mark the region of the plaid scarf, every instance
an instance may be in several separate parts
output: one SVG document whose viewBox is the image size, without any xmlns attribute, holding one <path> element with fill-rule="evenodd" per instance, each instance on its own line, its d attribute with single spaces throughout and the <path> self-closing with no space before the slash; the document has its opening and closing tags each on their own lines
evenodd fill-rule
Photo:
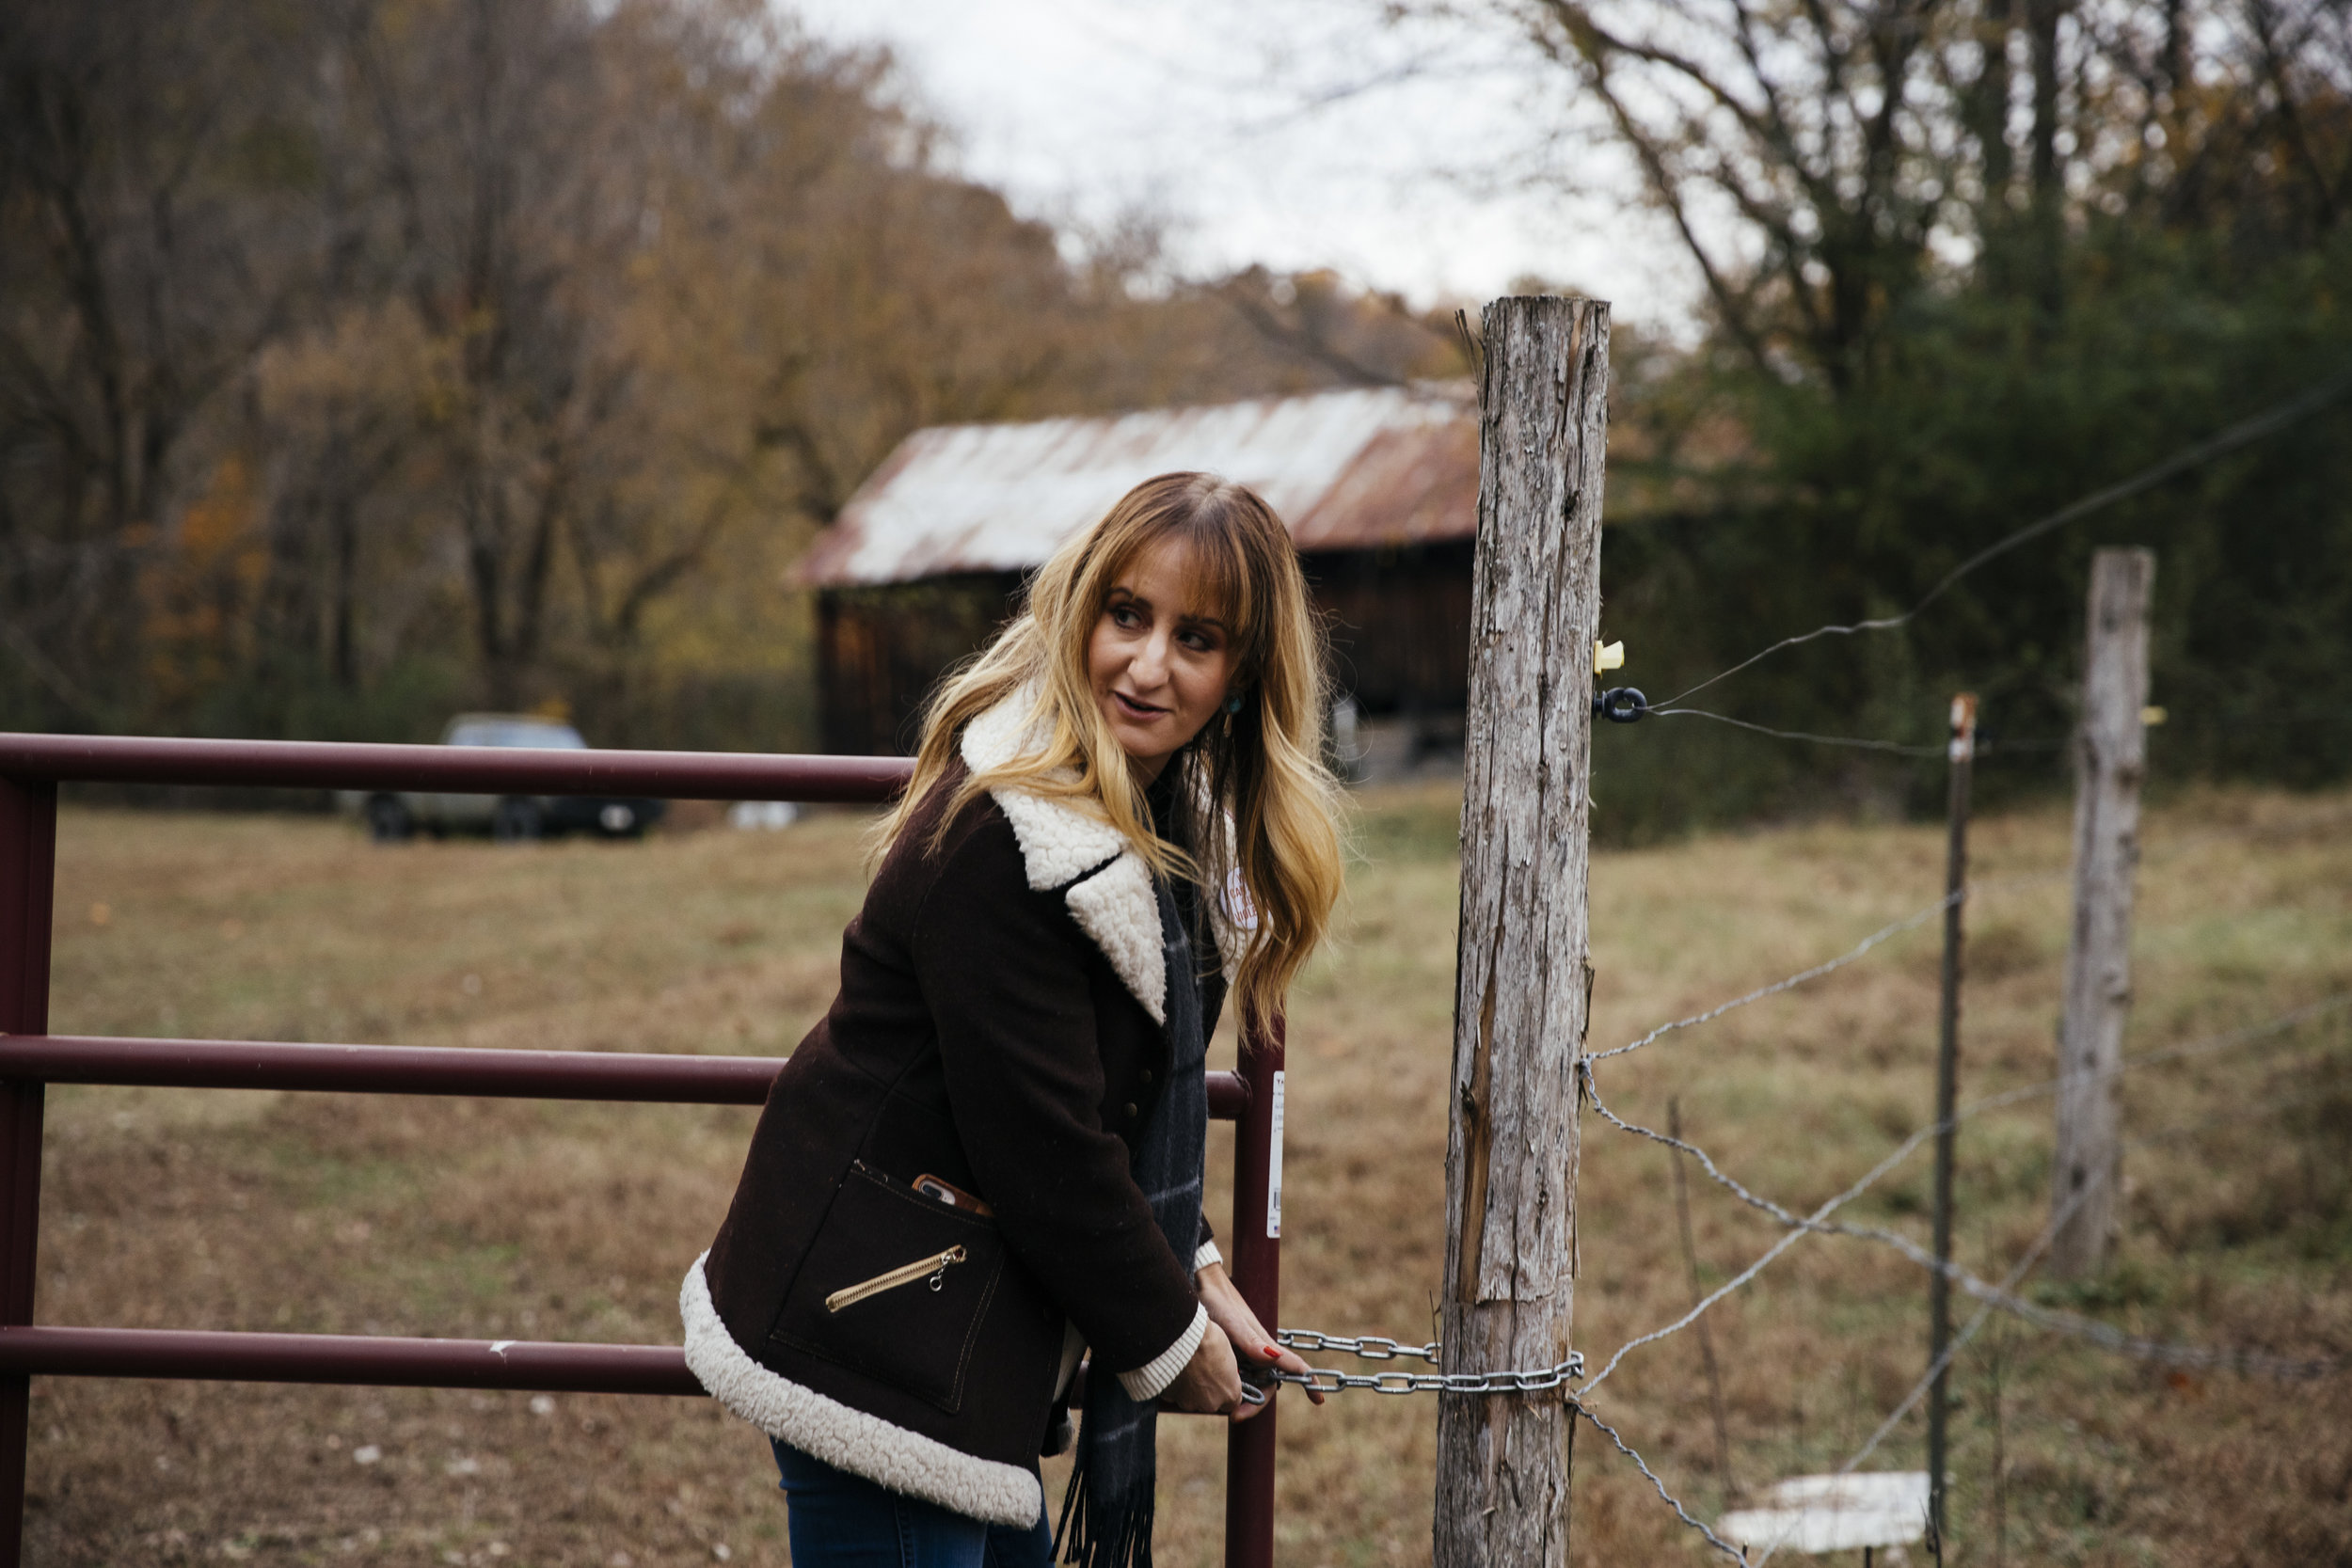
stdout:
<svg viewBox="0 0 2352 1568">
<path fill-rule="evenodd" d="M 1167 967 L 1166 1031 L 1170 1050 L 1167 1083 L 1135 1149 L 1130 1169 L 1168 1244 L 1189 1272 L 1199 1243 L 1207 1116 L 1204 1067 L 1206 1051 L 1200 974 L 1184 913 L 1165 879 L 1156 888 Z M 1087 1568 L 1150 1568 L 1154 1507 L 1156 1405 L 1130 1399 L 1119 1380 L 1097 1367 L 1089 1380 L 1076 1459 L 1056 1537 L 1064 1560 Z"/>
</svg>

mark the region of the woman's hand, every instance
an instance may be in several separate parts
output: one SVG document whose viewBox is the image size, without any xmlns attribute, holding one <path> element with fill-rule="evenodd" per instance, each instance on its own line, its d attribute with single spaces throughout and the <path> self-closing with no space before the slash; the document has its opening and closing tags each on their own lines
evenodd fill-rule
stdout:
<svg viewBox="0 0 2352 1568">
<path fill-rule="evenodd" d="M 1168 1408 L 1186 1413 L 1228 1415 L 1239 1408 L 1246 1414 L 1250 1407 L 1243 1405 L 1242 1384 L 1231 1341 L 1212 1323 L 1186 1366 L 1159 1396 L 1159 1403 Z"/>
<path fill-rule="evenodd" d="M 1200 1297 L 1216 1332 L 1203 1335 L 1203 1343 L 1221 1338 L 1230 1344 L 1229 1355 L 1237 1354 L 1254 1366 L 1276 1366 L 1285 1370 L 1304 1374 L 1311 1369 L 1294 1353 L 1281 1349 L 1248 1305 L 1221 1263 L 1213 1263 L 1198 1271 Z M 1232 1415 L 1234 1421 L 1248 1420 L 1266 1405 L 1243 1405 Z M 1319 1405 L 1326 1402 L 1323 1392 L 1311 1387 L 1306 1390 L 1311 1401 Z M 1268 1405 L 1279 1385 L 1268 1386 Z"/>
</svg>

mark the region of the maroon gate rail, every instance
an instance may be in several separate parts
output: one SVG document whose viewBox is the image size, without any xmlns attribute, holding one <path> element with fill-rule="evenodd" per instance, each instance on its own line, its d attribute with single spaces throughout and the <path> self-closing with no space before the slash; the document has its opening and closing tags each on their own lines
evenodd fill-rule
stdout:
<svg viewBox="0 0 2352 1568">
<path fill-rule="evenodd" d="M 524 751 L 408 746 L 0 735 L 0 1568 L 19 1568 L 31 1375 L 182 1378 L 676 1395 L 701 1394 L 677 1347 L 35 1325 L 34 1311 L 45 1085 L 61 1083 L 729 1104 L 760 1104 L 781 1065 L 780 1059 L 53 1036 L 47 1034 L 57 784 L 75 782 L 537 794 L 620 794 L 677 799 L 880 802 L 903 786 L 911 768 L 904 759 L 642 752 Z M 1211 1116 L 1237 1122 L 1233 1221 L 1227 1236 L 1234 1281 L 1263 1323 L 1279 1323 L 1279 1243 L 1269 1204 L 1284 1042 L 1279 1020 L 1244 1053 L 1243 1073 L 1209 1075 Z M 1275 1409 L 1228 1432 L 1226 1561 L 1235 1568 L 1271 1568 Z"/>
</svg>

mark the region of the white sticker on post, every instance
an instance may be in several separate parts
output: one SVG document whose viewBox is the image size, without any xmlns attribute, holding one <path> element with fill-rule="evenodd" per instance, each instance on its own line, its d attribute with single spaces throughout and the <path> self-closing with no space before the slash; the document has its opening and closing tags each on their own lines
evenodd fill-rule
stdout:
<svg viewBox="0 0 2352 1568">
<path fill-rule="evenodd" d="M 1280 1233 L 1284 1101 L 1284 1071 L 1277 1069 L 1272 1077 L 1266 1234 L 1269 1239 L 1279 1239 Z"/>
</svg>

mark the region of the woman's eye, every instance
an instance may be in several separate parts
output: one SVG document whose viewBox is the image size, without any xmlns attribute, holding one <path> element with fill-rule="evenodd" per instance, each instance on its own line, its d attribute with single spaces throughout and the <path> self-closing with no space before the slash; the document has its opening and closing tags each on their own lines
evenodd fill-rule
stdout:
<svg viewBox="0 0 2352 1568">
<path fill-rule="evenodd" d="M 1131 628 L 1139 623 L 1141 617 L 1132 606 L 1119 605 L 1112 608 L 1110 614 L 1115 625 L 1123 628 Z"/>
</svg>

